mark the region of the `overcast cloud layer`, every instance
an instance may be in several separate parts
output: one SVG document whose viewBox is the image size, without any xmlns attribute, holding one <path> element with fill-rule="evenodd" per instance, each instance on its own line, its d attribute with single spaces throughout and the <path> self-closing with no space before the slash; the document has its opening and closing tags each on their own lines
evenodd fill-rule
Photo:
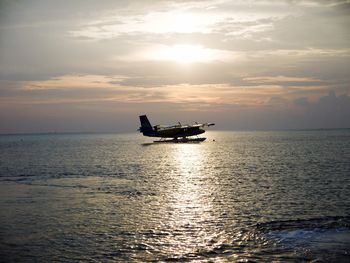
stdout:
<svg viewBox="0 0 350 263">
<path fill-rule="evenodd" d="M 191 1 L 39 1 L 0 1 L 0 133 L 33 132 L 70 132 L 81 131 L 118 132 L 135 131 L 138 127 L 138 115 L 146 113 L 157 123 L 216 121 L 218 129 L 289 129 L 350 127 L 350 1 L 233 1 L 225 0 Z"/>
</svg>

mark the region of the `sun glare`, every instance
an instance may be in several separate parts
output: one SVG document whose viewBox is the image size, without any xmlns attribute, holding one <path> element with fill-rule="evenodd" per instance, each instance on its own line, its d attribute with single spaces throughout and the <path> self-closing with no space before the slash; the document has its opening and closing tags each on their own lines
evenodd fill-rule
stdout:
<svg viewBox="0 0 350 263">
<path fill-rule="evenodd" d="M 162 60 L 168 60 L 186 64 L 188 63 L 201 62 L 205 62 L 210 60 L 211 59 L 209 50 L 197 45 L 173 45 L 175 46 L 165 48 L 159 51 L 159 58 Z"/>
</svg>

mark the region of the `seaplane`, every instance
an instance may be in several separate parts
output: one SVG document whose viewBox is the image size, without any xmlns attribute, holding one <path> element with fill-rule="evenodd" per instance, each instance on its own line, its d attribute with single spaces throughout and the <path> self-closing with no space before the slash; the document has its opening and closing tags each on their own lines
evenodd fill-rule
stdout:
<svg viewBox="0 0 350 263">
<path fill-rule="evenodd" d="M 158 137 L 162 138 L 153 142 L 157 143 L 169 142 L 176 143 L 197 142 L 201 142 L 207 139 L 204 137 L 198 137 L 199 134 L 203 134 L 205 131 L 204 127 L 209 127 L 215 125 L 214 123 L 206 123 L 202 124 L 196 123 L 192 125 L 183 125 L 179 122 L 178 124 L 170 126 L 158 125 L 152 126 L 146 115 L 139 116 L 140 120 L 141 126 L 138 130 L 145 136 L 154 137 Z M 190 137 L 192 136 L 198 136 L 196 137 Z"/>
</svg>

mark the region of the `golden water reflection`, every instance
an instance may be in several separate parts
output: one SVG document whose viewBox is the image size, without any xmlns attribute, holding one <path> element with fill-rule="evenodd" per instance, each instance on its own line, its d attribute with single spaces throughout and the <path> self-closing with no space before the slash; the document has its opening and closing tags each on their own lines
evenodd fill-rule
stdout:
<svg viewBox="0 0 350 263">
<path fill-rule="evenodd" d="M 218 229 L 213 211 L 213 198 L 212 187 L 208 184 L 212 181 L 207 178 L 209 176 L 205 171 L 205 167 L 208 162 L 204 145 L 194 144 L 180 144 L 174 146 L 172 168 L 171 175 L 167 184 L 173 189 L 167 197 L 166 204 L 170 215 L 168 225 L 171 235 L 167 237 L 167 242 L 175 255 L 194 254 L 209 250 L 218 243 L 217 237 L 222 236 L 222 229 Z"/>
</svg>

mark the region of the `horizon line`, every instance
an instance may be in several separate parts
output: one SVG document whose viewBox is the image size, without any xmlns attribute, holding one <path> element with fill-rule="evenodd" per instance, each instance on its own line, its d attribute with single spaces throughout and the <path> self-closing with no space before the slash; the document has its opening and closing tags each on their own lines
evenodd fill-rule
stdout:
<svg viewBox="0 0 350 263">
<path fill-rule="evenodd" d="M 136 131 L 123 132 L 113 131 L 100 132 L 94 131 L 66 131 L 68 132 L 62 131 L 57 131 L 59 132 L 53 131 L 55 132 L 19 132 L 1 133 L 0 131 L 0 136 L 21 135 L 25 135 L 23 136 L 30 135 L 67 135 L 90 134 L 124 134 L 139 133 Z M 258 132 L 279 131 L 283 132 L 284 131 L 317 131 L 346 130 L 350 130 L 350 127 L 342 127 L 340 128 L 299 128 L 277 129 L 229 129 L 215 130 L 205 131 L 208 132 Z"/>
</svg>

